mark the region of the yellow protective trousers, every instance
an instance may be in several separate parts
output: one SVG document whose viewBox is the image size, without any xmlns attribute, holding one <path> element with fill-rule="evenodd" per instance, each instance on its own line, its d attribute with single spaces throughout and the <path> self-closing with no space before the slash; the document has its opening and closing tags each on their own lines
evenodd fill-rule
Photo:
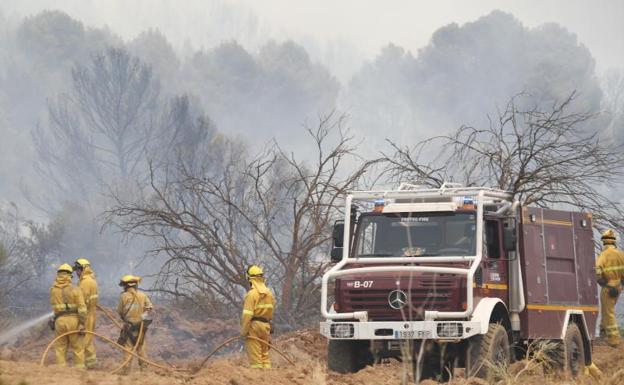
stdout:
<svg viewBox="0 0 624 385">
<path fill-rule="evenodd" d="M 146 351 L 145 330 L 139 341 L 136 350 L 136 354 L 139 356 L 147 359 Z M 124 346 L 130 350 L 134 349 L 135 345 L 132 341 L 136 342 L 139 337 L 139 330 L 131 330 L 130 333 L 131 337 L 127 338 Z M 127 353 L 126 352 L 124 361 L 129 359 L 128 363 L 122 372 L 126 375 L 130 370 L 134 359 L 131 354 Z M 141 370 L 145 368 L 147 365 L 144 361 L 138 360 Z"/>
<path fill-rule="evenodd" d="M 85 358 L 85 363 L 87 367 L 94 365 L 97 361 L 96 352 L 94 344 L 94 340 L 93 335 L 89 334 L 85 334 L 84 338 Z M 86 317 L 85 324 L 85 330 L 87 331 L 94 332 L 96 323 L 96 311 L 89 311 Z"/>
<path fill-rule="evenodd" d="M 66 336 L 58 340 L 55 345 L 55 349 L 56 363 L 62 366 L 66 366 L 66 357 L 69 347 L 73 354 L 74 367 L 84 369 L 85 368 L 84 357 L 84 346 L 83 337 L 73 333 L 72 335 Z M 55 324 L 55 331 L 56 337 L 70 331 L 74 331 L 78 330 L 79 324 L 79 319 L 77 314 L 70 314 L 68 315 L 64 315 L 56 319 Z"/>
<path fill-rule="evenodd" d="M 269 346 L 259 341 L 252 339 L 246 339 L 245 344 L 247 354 L 251 368 L 271 368 L 271 364 L 269 354 Z M 269 343 L 270 335 L 270 324 L 262 321 L 252 321 L 250 327 L 248 335 L 262 340 Z"/>
<path fill-rule="evenodd" d="M 621 290 L 621 286 L 617 285 L 618 296 L 612 298 L 609 294 L 609 287 L 607 286 L 602 287 L 600 292 L 601 310 L 601 318 L 600 329 L 604 331 L 606 335 L 608 344 L 614 346 L 619 344 L 620 335 L 615 313 L 615 307 Z"/>
</svg>

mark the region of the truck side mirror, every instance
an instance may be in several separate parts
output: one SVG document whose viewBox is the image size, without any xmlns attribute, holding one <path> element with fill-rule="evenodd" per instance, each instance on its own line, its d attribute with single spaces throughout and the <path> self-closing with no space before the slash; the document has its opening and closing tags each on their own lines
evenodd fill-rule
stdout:
<svg viewBox="0 0 624 385">
<path fill-rule="evenodd" d="M 507 252 L 511 252 L 516 251 L 517 238 L 515 229 L 513 228 L 504 228 L 503 237 L 504 250 Z"/>
<path fill-rule="evenodd" d="M 332 262 L 339 262 L 342 258 L 343 249 L 344 241 L 343 243 L 344 237 L 344 221 L 337 221 L 334 225 L 333 232 L 332 231 L 333 244 L 332 249 L 330 255 Z"/>
</svg>

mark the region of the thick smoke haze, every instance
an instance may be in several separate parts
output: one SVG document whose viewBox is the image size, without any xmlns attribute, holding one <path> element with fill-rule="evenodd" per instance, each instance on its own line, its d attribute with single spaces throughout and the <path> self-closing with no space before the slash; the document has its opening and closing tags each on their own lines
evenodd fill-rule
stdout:
<svg viewBox="0 0 624 385">
<path fill-rule="evenodd" d="M 0 277 L 13 277 L 12 261 L 27 260 L 28 288 L 40 293 L 45 291 L 54 264 L 82 255 L 99 264 L 104 289 L 113 290 L 116 277 L 125 272 L 156 273 L 159 263 L 141 264 L 152 241 L 119 233 L 107 211 L 113 206 L 141 198 L 149 202 L 148 187 L 201 169 L 210 174 L 214 163 L 228 170 L 220 154 L 238 155 L 237 166 L 276 143 L 272 153 L 302 162 L 312 160 L 316 148 L 308 142 L 304 128 L 317 125 L 319 117 L 333 111 L 346 114 L 345 127 L 359 145 L 356 151 L 362 159 L 371 159 L 390 149 L 387 139 L 405 146 L 464 125 L 485 126 L 514 96 L 521 105 L 546 109 L 574 94 L 573 110 L 597 115 L 591 127 L 600 129 L 602 137 L 623 143 L 624 105 L 624 3 L 615 0 L 592 5 L 580 1 L 438 2 L 427 4 L 412 1 L 380 2 L 341 1 L 291 2 L 284 0 L 258 1 L 95 1 L 0 1 L 0 251 Z M 17 282 L 2 279 L 0 302 L 4 290 Z M 171 168 L 172 164 L 183 165 L 184 170 Z"/>
<path fill-rule="evenodd" d="M 535 0 L 517 0 L 507 1 L 485 0 L 466 2 L 447 0 L 426 3 L 404 0 L 388 2 L 375 0 L 364 3 L 356 0 L 300 2 L 284 0 L 255 1 L 251 0 L 230 0 L 212 1 L 190 0 L 182 3 L 171 0 L 162 0 L 155 3 L 149 0 L 128 1 L 66 0 L 1 1 L 3 12 L 13 18 L 18 18 L 47 9 L 59 9 L 91 26 L 107 26 L 125 39 L 132 39 L 145 30 L 156 28 L 163 32 L 178 50 L 190 45 L 196 48 L 207 48 L 234 38 L 247 48 L 254 50 L 270 39 L 282 40 L 294 39 L 316 54 L 315 58 L 338 71 L 340 66 L 354 71 L 362 59 L 370 59 L 375 56 L 381 46 L 391 42 L 413 51 L 425 46 L 438 27 L 451 23 L 466 23 L 497 9 L 513 14 L 529 27 L 554 22 L 574 32 L 596 57 L 600 74 L 611 67 L 618 67 L 624 58 L 624 27 L 621 22 L 624 11 L 624 3 L 616 0 L 602 1 L 590 6 L 583 0 L 555 0 L 546 2 Z"/>
</svg>

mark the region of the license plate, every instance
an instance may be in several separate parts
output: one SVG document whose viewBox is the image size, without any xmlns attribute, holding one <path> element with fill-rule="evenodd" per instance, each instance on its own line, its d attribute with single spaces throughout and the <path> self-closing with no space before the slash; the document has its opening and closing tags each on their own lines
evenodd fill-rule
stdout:
<svg viewBox="0 0 624 385">
<path fill-rule="evenodd" d="M 431 332 L 427 330 L 413 331 L 403 331 L 395 330 L 394 334 L 394 338 L 397 339 L 423 339 L 430 338 L 431 336 Z"/>
<path fill-rule="evenodd" d="M 415 335 L 415 331 L 395 331 L 395 339 L 413 339 Z"/>
</svg>

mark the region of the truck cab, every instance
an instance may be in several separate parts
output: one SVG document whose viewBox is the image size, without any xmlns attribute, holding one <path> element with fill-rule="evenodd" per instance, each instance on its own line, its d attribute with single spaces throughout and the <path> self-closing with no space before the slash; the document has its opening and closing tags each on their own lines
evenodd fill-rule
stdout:
<svg viewBox="0 0 624 385">
<path fill-rule="evenodd" d="M 539 225 L 529 213 L 505 191 L 487 188 L 468 188 L 444 185 L 438 190 L 403 184 L 399 189 L 392 191 L 353 192 L 346 196 L 345 218 L 334 226 L 332 260 L 337 263 L 323 276 L 321 309 L 324 320 L 320 325 L 322 335 L 328 338 L 328 368 L 338 372 L 353 372 L 384 358 L 414 361 L 414 378 L 448 379 L 455 367 L 465 367 L 467 375 L 490 377 L 492 365 L 506 365 L 522 354 L 537 340 L 553 341 L 559 352 L 552 355 L 558 358 L 558 366 L 574 375 L 591 361 L 591 329 L 595 328 L 596 298 L 575 297 L 555 304 L 546 296 L 535 301 L 558 310 L 534 312 L 527 308 L 526 297 L 533 296 L 545 283 L 534 278 L 556 274 L 560 266 L 566 265 L 565 277 L 578 282 L 580 259 L 593 261 L 593 254 L 585 247 L 581 256 L 577 249 L 578 234 L 571 233 L 569 240 L 561 231 L 571 231 L 566 220 L 547 232 L 542 219 L 539 231 L 532 228 Z M 588 214 L 564 212 L 574 221 L 581 218 L 585 226 L 581 244 L 592 243 Z M 549 258 L 558 248 L 569 250 L 563 257 Z M 333 303 L 329 306 L 329 284 L 333 285 Z M 544 240 L 553 234 L 558 241 L 550 245 Z M 555 327 L 538 326 L 549 319 Z M 542 259 L 543 269 L 532 267 Z M 566 344 L 566 338 L 575 342 Z"/>
</svg>

